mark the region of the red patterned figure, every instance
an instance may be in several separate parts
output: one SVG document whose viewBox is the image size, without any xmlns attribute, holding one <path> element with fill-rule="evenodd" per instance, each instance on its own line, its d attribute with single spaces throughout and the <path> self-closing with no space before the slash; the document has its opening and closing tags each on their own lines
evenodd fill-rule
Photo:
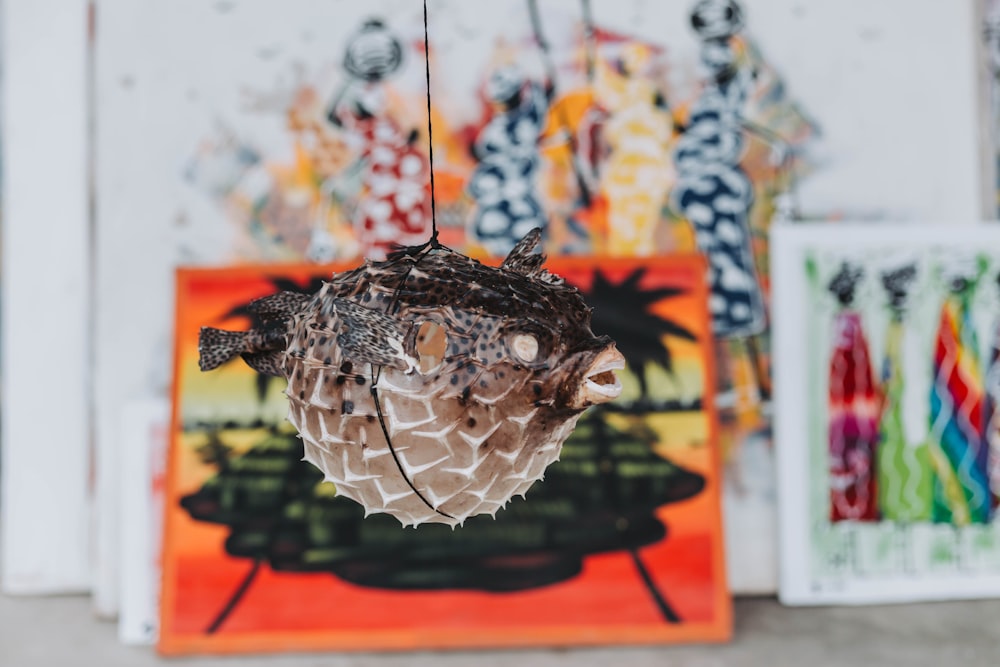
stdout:
<svg viewBox="0 0 1000 667">
<path fill-rule="evenodd" d="M 851 308 L 855 285 L 862 275 L 861 270 L 845 263 L 828 287 L 842 304 L 833 321 L 833 342 L 830 360 L 829 389 L 829 455 L 830 521 L 874 521 L 879 519 L 876 468 L 876 449 L 879 438 L 879 398 L 868 347 L 859 313 Z"/>
<path fill-rule="evenodd" d="M 360 158 L 363 163 L 363 190 L 353 217 L 354 227 L 364 256 L 381 261 L 397 245 L 418 245 L 427 241 L 431 230 L 431 211 L 429 188 L 429 167 L 426 155 L 416 147 L 416 131 L 406 133 L 385 110 L 380 89 L 371 86 L 360 95 L 351 111 L 332 110 L 330 119 L 353 133 L 360 143 Z"/>
<path fill-rule="evenodd" d="M 346 78 L 327 110 L 327 118 L 333 124 L 347 131 L 355 143 L 361 168 L 362 189 L 352 215 L 353 225 L 363 256 L 380 261 L 397 245 L 418 245 L 427 242 L 431 229 L 431 201 L 429 189 L 429 163 L 427 155 L 416 147 L 417 131 L 404 129 L 390 114 L 386 100 L 385 81 L 401 68 L 404 51 L 402 41 L 379 19 L 373 18 L 366 21 L 348 43 L 344 59 Z"/>
</svg>

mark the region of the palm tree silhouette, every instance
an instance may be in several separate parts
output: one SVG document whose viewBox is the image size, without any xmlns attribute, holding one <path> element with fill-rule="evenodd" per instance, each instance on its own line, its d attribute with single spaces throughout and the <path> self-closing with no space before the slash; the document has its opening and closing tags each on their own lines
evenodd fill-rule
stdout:
<svg viewBox="0 0 1000 667">
<path fill-rule="evenodd" d="M 593 283 L 587 294 L 587 300 L 594 309 L 592 327 L 595 333 L 611 336 L 625 357 L 628 366 L 637 377 L 640 387 L 639 405 L 645 405 L 650 402 L 647 364 L 656 364 L 673 375 L 673 359 L 670 349 L 664 342 L 664 337 L 673 337 L 693 342 L 697 340 L 697 336 L 679 323 L 652 312 L 652 307 L 669 298 L 686 294 L 685 290 L 677 287 L 663 287 L 643 290 L 640 285 L 647 272 L 647 268 L 638 268 L 620 282 L 614 284 L 599 270 L 595 271 Z"/>
</svg>

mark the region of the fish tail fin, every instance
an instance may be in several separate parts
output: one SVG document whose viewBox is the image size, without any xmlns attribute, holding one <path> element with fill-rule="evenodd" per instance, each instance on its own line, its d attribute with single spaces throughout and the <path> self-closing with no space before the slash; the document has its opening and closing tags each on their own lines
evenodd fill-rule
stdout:
<svg viewBox="0 0 1000 667">
<path fill-rule="evenodd" d="M 202 371 L 212 370 L 234 358 L 246 350 L 247 332 L 227 331 L 209 327 L 202 327 L 199 336 L 199 366 Z"/>
</svg>

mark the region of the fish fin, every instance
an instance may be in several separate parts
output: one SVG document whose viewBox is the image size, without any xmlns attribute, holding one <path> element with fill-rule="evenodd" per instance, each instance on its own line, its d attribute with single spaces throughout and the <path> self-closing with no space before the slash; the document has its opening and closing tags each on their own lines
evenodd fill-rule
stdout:
<svg viewBox="0 0 1000 667">
<path fill-rule="evenodd" d="M 283 319 L 300 310 L 313 297 L 308 294 L 289 291 L 283 291 L 252 301 L 247 307 L 248 311 L 264 320 Z"/>
<path fill-rule="evenodd" d="M 533 273 L 545 260 L 545 256 L 534 252 L 539 248 L 541 241 L 541 229 L 536 227 L 526 234 L 513 248 L 502 263 L 501 268 L 527 275 Z"/>
<path fill-rule="evenodd" d="M 428 247 L 428 242 L 420 245 L 410 246 L 395 244 L 392 247 L 386 258 L 389 261 L 395 261 L 407 257 L 416 257 Z"/>
<path fill-rule="evenodd" d="M 345 358 L 358 362 L 381 366 L 387 366 L 407 371 L 415 367 L 416 361 L 404 351 L 403 343 L 409 330 L 409 324 L 384 313 L 341 298 L 332 298 L 333 310 L 341 321 L 341 331 L 336 338 Z"/>
<path fill-rule="evenodd" d="M 245 353 L 241 355 L 243 360 L 254 370 L 265 375 L 280 377 L 286 377 L 284 366 L 285 354 L 281 351 L 268 351 L 257 353 Z"/>
<path fill-rule="evenodd" d="M 244 332 L 227 331 L 209 327 L 201 327 L 199 335 L 199 366 L 202 371 L 212 370 L 231 360 L 244 351 L 248 333 Z"/>
<path fill-rule="evenodd" d="M 510 252 L 502 264 L 500 268 L 517 273 L 529 278 L 535 278 L 554 285 L 564 284 L 564 280 L 543 268 L 546 256 L 539 252 L 534 252 L 539 248 L 541 241 L 541 228 L 535 228 L 520 240 Z"/>
</svg>

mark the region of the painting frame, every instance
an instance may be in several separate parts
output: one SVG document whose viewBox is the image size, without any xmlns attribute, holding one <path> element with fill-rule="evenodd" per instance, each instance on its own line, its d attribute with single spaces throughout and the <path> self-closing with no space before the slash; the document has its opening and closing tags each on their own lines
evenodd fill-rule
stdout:
<svg viewBox="0 0 1000 667">
<path fill-rule="evenodd" d="M 627 587 L 603 578 L 616 567 L 631 567 L 626 553 L 592 552 L 599 562 L 592 571 L 593 560 L 582 561 L 591 593 L 584 596 L 585 584 L 561 579 L 539 587 L 504 593 L 470 589 L 419 590 L 398 592 L 342 585 L 335 587 L 346 604 L 357 604 L 359 617 L 372 619 L 371 604 L 381 604 L 383 609 L 408 604 L 425 605 L 426 620 L 417 619 L 408 625 L 366 628 L 358 627 L 339 628 L 312 624 L 311 629 L 295 630 L 291 620 L 285 619 L 284 630 L 250 629 L 247 618 L 237 622 L 235 632 L 213 621 L 213 632 L 192 632 L 189 621 L 182 629 L 177 610 L 183 603 L 184 588 L 190 591 L 195 581 L 176 557 L 193 521 L 178 505 L 189 485 L 183 489 L 185 455 L 184 435 L 185 413 L 185 391 L 190 378 L 193 327 L 191 281 L 204 280 L 211 285 L 212 275 L 224 281 L 260 280 L 261 275 L 295 277 L 300 283 L 308 276 L 324 275 L 326 268 L 313 265 L 249 266 L 216 269 L 184 268 L 177 271 L 177 310 L 179 323 L 176 341 L 174 401 L 167 479 L 160 636 L 158 650 L 163 654 L 268 652 L 288 650 L 412 650 L 533 647 L 727 641 L 732 633 L 732 608 L 726 578 L 721 510 L 721 483 L 715 412 L 712 402 L 713 362 L 707 335 L 699 344 L 699 366 L 705 400 L 697 401 L 702 439 L 695 457 L 708 468 L 697 467 L 699 474 L 711 473 L 691 499 L 698 507 L 685 513 L 684 526 L 698 526 L 691 512 L 707 512 L 709 527 L 695 528 L 697 538 L 707 545 L 706 560 L 694 569 L 711 572 L 711 595 L 698 604 L 697 621 L 676 623 L 659 621 L 584 624 L 549 620 L 558 608 L 565 608 L 573 598 L 583 608 L 598 609 L 602 599 L 625 599 L 613 589 L 642 590 L 642 579 L 636 575 L 644 572 L 662 583 L 666 553 L 662 551 L 660 538 L 644 547 L 641 561 L 636 546 L 632 558 L 639 563 L 630 571 Z M 688 276 L 691 288 L 683 298 L 707 332 L 708 324 L 703 259 L 694 254 L 677 259 L 677 274 Z M 526 609 L 525 605 L 540 605 L 543 610 L 533 624 L 511 621 L 501 622 L 499 627 L 492 627 L 481 620 L 455 629 L 458 611 L 464 603 L 475 618 L 492 602 L 507 609 Z M 550 270 L 584 272 L 599 266 L 611 275 L 628 275 L 636 260 L 605 260 L 598 265 L 593 258 L 574 258 L 549 263 Z M 269 572 L 264 585 L 272 587 L 274 578 L 302 576 L 316 578 L 319 573 Z M 671 536 L 683 536 L 688 529 L 671 519 L 666 519 Z M 605 619 L 612 613 L 632 614 L 613 610 L 602 612 L 583 611 Z M 656 511 L 657 522 L 671 511 L 662 507 Z M 237 566 L 252 579 L 255 567 Z M 198 407 L 199 415 L 211 414 L 211 405 Z M 213 536 L 221 546 L 218 527 L 212 526 Z M 563 607 L 550 606 L 563 595 Z M 686 542 L 676 548 L 687 549 Z"/>
</svg>

